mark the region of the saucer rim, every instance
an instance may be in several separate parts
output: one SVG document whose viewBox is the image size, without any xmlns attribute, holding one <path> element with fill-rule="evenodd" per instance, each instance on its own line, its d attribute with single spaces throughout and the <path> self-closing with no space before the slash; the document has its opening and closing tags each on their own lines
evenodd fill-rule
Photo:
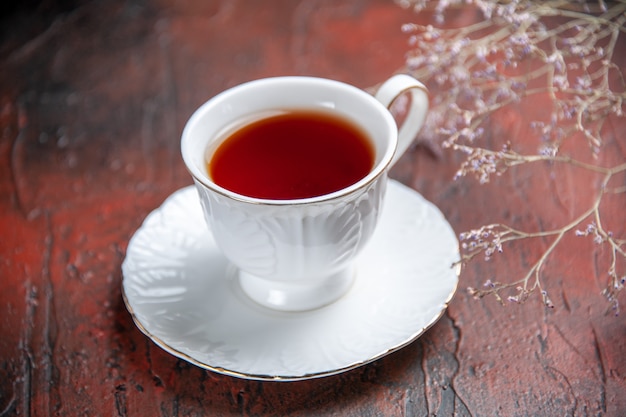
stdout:
<svg viewBox="0 0 626 417">
<path fill-rule="evenodd" d="M 255 374 L 236 371 L 225 368 L 207 364 L 200 361 L 177 349 L 172 347 L 146 329 L 137 317 L 127 297 L 123 285 L 121 290 L 124 303 L 138 329 L 162 349 L 174 356 L 184 360 L 203 369 L 229 376 L 249 380 L 283 382 L 290 382 L 307 380 L 326 377 L 339 374 L 350 371 L 373 362 L 395 352 L 400 350 L 414 342 L 441 319 L 447 310 L 450 303 L 456 293 L 458 286 L 458 278 L 457 281 L 444 303 L 438 315 L 434 316 L 430 322 L 401 344 L 395 345 L 382 352 L 362 361 L 351 364 L 347 366 L 330 370 L 313 373 L 308 373 L 296 376 L 286 376 L 263 374 Z M 457 279 L 459 275 L 457 271 Z"/>
<path fill-rule="evenodd" d="M 205 363 L 171 346 L 160 338 L 151 333 L 139 319 L 132 306 L 126 292 L 124 283 L 126 279 L 122 271 L 122 277 L 121 294 L 125 305 L 136 327 L 146 336 L 162 349 L 177 358 L 182 359 L 200 368 L 224 375 L 248 380 L 278 382 L 291 382 L 322 378 L 347 372 L 371 363 L 402 349 L 416 341 L 428 330 L 437 323 L 446 312 L 458 289 L 461 268 L 459 264 L 454 264 L 449 267 L 455 271 L 456 279 L 446 299 L 442 302 L 440 311 L 425 325 L 405 340 L 363 360 L 357 361 L 345 366 L 322 371 L 297 375 L 279 375 L 247 373 Z M 195 188 L 194 184 L 177 189 L 167 196 L 162 203 L 150 212 L 139 227 L 133 233 L 129 241 L 129 245 L 138 230 L 142 228 L 150 217 L 161 209 L 164 204 L 178 193 L 182 194 L 185 190 Z M 389 183 L 394 183 L 394 185 L 414 193 L 420 198 L 422 203 L 431 206 L 440 214 L 444 222 L 449 223 L 439 208 L 415 190 L 397 181 L 389 179 Z M 125 255 L 122 266 L 126 259 Z"/>
</svg>

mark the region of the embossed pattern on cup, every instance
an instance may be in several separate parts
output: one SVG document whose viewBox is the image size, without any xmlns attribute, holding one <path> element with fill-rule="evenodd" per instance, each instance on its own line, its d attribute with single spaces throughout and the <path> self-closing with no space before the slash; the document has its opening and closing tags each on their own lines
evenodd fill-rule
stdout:
<svg viewBox="0 0 626 417">
<path fill-rule="evenodd" d="M 295 281 L 327 276 L 338 272 L 347 266 L 367 243 L 375 228 L 385 191 L 386 179 L 383 175 L 356 193 L 323 204 L 309 205 L 266 205 L 235 200 L 213 192 L 204 187 L 198 187 L 201 202 L 203 206 L 206 220 L 225 255 L 239 268 L 258 277 L 267 277 L 279 281 Z"/>
</svg>

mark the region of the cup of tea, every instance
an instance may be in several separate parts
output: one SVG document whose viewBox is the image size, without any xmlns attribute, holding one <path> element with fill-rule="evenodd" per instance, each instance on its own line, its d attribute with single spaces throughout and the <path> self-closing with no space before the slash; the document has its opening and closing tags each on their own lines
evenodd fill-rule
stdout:
<svg viewBox="0 0 626 417">
<path fill-rule="evenodd" d="M 239 284 L 245 294 L 259 304 L 276 310 L 297 311 L 313 309 L 332 303 L 348 291 L 356 275 L 354 261 L 375 230 L 386 188 L 388 170 L 407 148 L 423 124 L 428 108 L 428 96 L 424 85 L 408 75 L 398 74 L 385 81 L 373 96 L 353 86 L 329 79 L 297 76 L 266 78 L 242 84 L 217 95 L 197 109 L 187 123 L 182 134 L 181 149 L 184 162 L 196 185 L 206 222 L 218 247 L 237 268 Z M 405 120 L 399 130 L 389 108 L 394 100 L 406 93 L 410 99 Z"/>
</svg>

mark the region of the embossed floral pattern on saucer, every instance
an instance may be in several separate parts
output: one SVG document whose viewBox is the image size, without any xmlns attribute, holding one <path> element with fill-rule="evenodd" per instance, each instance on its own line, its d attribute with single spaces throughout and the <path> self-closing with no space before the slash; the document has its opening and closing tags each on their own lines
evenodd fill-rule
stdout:
<svg viewBox="0 0 626 417">
<path fill-rule="evenodd" d="M 371 241 L 357 260 L 355 282 L 347 294 L 337 301 L 320 309 L 296 313 L 278 312 L 257 305 L 247 299 L 238 286 L 236 269 L 221 255 L 205 225 L 195 187 L 186 187 L 174 193 L 158 208 L 149 215 L 130 241 L 122 267 L 124 301 L 138 327 L 157 344 L 167 351 L 196 365 L 217 372 L 250 379 L 288 381 L 332 375 L 370 362 L 402 347 L 416 339 L 442 316 L 457 287 L 459 271 L 451 265 L 459 259 L 458 242 L 452 229 L 439 210 L 416 192 L 394 181 L 390 180 L 379 225 Z"/>
</svg>

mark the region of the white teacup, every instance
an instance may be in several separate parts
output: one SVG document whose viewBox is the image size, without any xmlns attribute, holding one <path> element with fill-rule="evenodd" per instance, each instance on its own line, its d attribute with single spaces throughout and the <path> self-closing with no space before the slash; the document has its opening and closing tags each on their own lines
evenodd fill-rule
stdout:
<svg viewBox="0 0 626 417">
<path fill-rule="evenodd" d="M 249 82 L 223 92 L 202 105 L 190 118 L 183 131 L 181 145 L 183 159 L 196 184 L 207 223 L 219 248 L 238 269 L 241 288 L 251 299 L 264 306 L 285 311 L 298 311 L 312 309 L 331 303 L 348 291 L 355 277 L 354 260 L 374 232 L 385 193 L 388 170 L 408 147 L 422 125 L 428 109 L 428 97 L 424 85 L 407 75 L 395 75 L 382 84 L 374 97 L 360 89 L 337 81 L 311 77 L 276 77 Z M 294 200 L 278 200 L 254 198 L 235 193 L 218 185 L 211 179 L 206 166 L 208 155 L 224 138 L 224 130 L 238 123 L 244 123 L 275 110 L 288 110 L 293 108 L 330 111 L 350 120 L 364 131 L 371 141 L 375 152 L 373 167 L 365 177 L 344 189 L 321 196 Z M 388 109 L 394 100 L 405 92 L 412 94 L 407 116 L 399 132 L 395 121 Z"/>
</svg>

